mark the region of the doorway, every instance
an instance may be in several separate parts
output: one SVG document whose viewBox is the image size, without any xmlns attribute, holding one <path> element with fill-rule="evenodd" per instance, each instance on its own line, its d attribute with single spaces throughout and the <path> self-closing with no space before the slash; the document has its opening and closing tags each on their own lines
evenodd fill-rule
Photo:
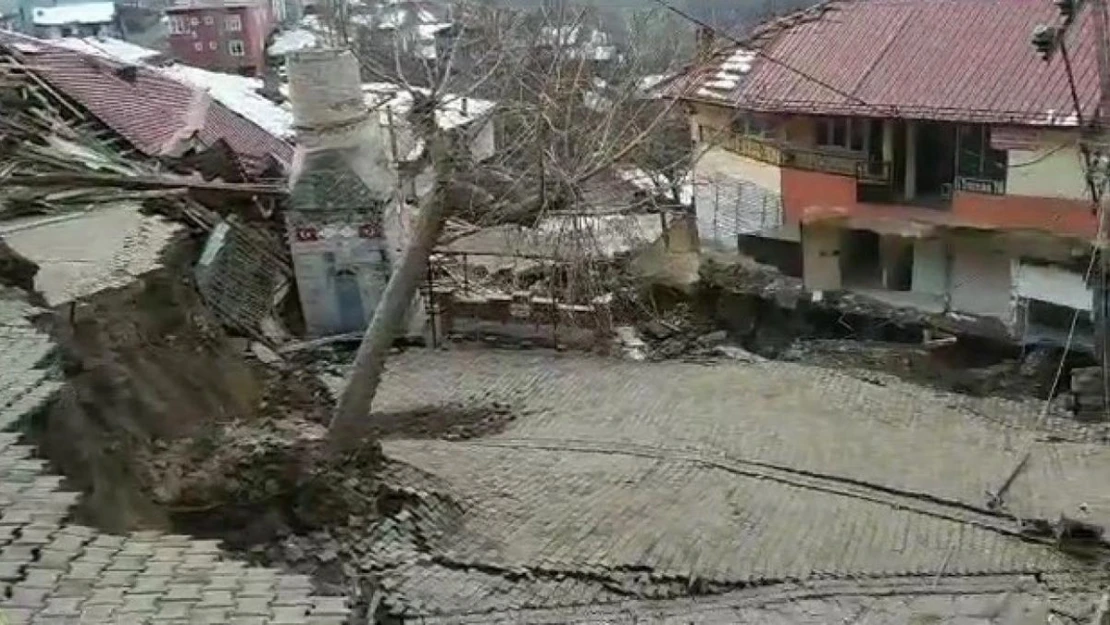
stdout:
<svg viewBox="0 0 1110 625">
<path fill-rule="evenodd" d="M 931 122 L 916 122 L 915 142 L 914 193 L 909 199 L 916 204 L 928 205 L 946 205 L 951 198 L 952 186 L 955 178 L 956 130 L 954 125 Z"/>
</svg>

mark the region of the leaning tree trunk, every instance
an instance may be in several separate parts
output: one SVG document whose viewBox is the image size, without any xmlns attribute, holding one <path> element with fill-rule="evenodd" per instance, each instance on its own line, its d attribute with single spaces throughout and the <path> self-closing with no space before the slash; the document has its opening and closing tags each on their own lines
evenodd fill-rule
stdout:
<svg viewBox="0 0 1110 625">
<path fill-rule="evenodd" d="M 447 204 L 445 195 L 453 169 L 449 138 L 446 133 L 432 130 L 424 134 L 428 139 L 428 151 L 436 176 L 436 183 L 432 192 L 421 202 L 413 235 L 406 247 L 399 264 L 389 280 L 358 349 L 353 368 L 340 398 L 329 428 L 329 444 L 333 450 L 350 449 L 362 440 L 366 432 L 364 423 L 367 419 L 384 370 L 385 361 L 393 342 L 407 315 L 421 281 L 426 274 L 429 258 L 447 217 Z"/>
</svg>

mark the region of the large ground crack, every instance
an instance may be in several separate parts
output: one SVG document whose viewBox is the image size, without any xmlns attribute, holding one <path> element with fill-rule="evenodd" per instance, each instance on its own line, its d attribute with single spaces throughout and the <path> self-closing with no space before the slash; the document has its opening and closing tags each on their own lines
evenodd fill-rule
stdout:
<svg viewBox="0 0 1110 625">
<path fill-rule="evenodd" d="M 1087 560 L 1110 558 L 1110 544 L 1101 537 L 1087 532 L 1075 535 L 1059 535 L 1062 520 L 1022 519 L 1001 510 L 993 510 L 923 492 L 907 490 L 848 477 L 753 460 L 740 459 L 719 453 L 625 442 L 556 438 L 530 438 L 503 438 L 460 442 L 455 444 L 474 446 L 601 454 L 612 454 L 690 463 L 743 476 L 770 480 L 796 487 L 863 500 L 938 518 L 970 525 L 1032 542 L 1060 547 L 1071 555 Z"/>
</svg>

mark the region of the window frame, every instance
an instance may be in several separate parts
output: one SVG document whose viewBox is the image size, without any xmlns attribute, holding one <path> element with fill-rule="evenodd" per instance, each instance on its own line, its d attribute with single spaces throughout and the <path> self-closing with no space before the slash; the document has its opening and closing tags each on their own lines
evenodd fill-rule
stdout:
<svg viewBox="0 0 1110 625">
<path fill-rule="evenodd" d="M 171 15 L 170 18 L 169 30 L 171 35 L 182 35 L 189 34 L 190 31 L 187 17 L 180 15 Z"/>
<path fill-rule="evenodd" d="M 997 181 L 1005 181 L 1007 176 L 1008 162 L 1008 151 L 995 149 L 991 145 L 990 126 L 982 124 L 960 124 L 957 133 L 957 152 L 956 173 L 957 177 Z M 975 145 L 968 146 L 969 141 Z"/>
<path fill-rule="evenodd" d="M 816 118 L 814 133 L 814 145 L 820 149 L 841 151 L 862 154 L 867 154 L 870 142 L 870 125 L 867 119 L 841 116 L 823 116 Z"/>
<path fill-rule="evenodd" d="M 237 57 L 242 57 L 246 56 L 246 50 L 245 41 L 237 39 L 228 41 L 228 52 L 230 56 Z M 238 52 L 236 52 L 236 48 L 238 48 Z"/>
</svg>

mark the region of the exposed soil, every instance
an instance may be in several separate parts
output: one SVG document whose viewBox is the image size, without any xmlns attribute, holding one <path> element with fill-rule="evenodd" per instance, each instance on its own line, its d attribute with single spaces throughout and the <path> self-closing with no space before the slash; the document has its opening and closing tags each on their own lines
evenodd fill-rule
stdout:
<svg viewBox="0 0 1110 625">
<path fill-rule="evenodd" d="M 373 414 L 373 432 L 378 438 L 440 438 L 448 440 L 463 440 L 482 437 L 498 433 L 504 430 L 515 417 L 508 406 L 494 402 L 491 406 L 481 408 L 456 406 L 430 407 L 411 411 Z"/>
<path fill-rule="evenodd" d="M 648 360 L 715 357 L 721 350 L 716 345 L 733 344 L 760 356 L 821 366 L 883 372 L 940 390 L 980 395 L 1049 398 L 1064 350 L 1046 346 L 1026 351 L 999 336 L 996 328 L 985 322 L 967 322 L 963 325 L 908 309 L 896 309 L 852 294 L 829 295 L 817 306 L 793 279 L 780 276 L 773 268 L 743 264 L 722 267 L 708 262 L 703 269 L 702 279 L 693 295 L 658 288 L 641 297 L 652 304 L 651 319 L 642 318 L 635 326 L 645 342 Z M 1091 365 L 1091 357 L 1071 352 L 1065 360 L 1061 378 L 1065 381 L 1073 368 Z M 941 336 L 949 339 L 930 343 L 929 337 Z"/>
<path fill-rule="evenodd" d="M 165 258 L 170 269 L 151 274 L 125 288 L 104 292 L 77 305 L 64 305 L 45 321 L 59 345 L 67 383 L 59 400 L 34 423 L 31 435 L 40 450 L 85 496 L 76 513 L 81 521 L 111 531 L 167 526 L 168 518 L 146 490 L 147 479 L 134 459 L 159 442 L 196 436 L 213 423 L 256 419 L 263 389 L 243 358 L 200 303 L 190 283 L 184 279 L 195 249 L 190 241 L 182 241 Z"/>
</svg>

